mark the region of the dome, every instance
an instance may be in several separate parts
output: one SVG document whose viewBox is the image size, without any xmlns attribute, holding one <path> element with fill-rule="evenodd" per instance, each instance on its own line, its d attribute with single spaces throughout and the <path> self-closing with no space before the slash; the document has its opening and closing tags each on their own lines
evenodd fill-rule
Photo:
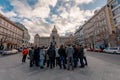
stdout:
<svg viewBox="0 0 120 80">
<path fill-rule="evenodd" d="M 40 37 L 39 34 L 36 34 L 35 37 Z"/>
<path fill-rule="evenodd" d="M 57 30 L 54 24 L 54 27 L 52 31 L 52 32 L 56 32 L 57 34 Z"/>
</svg>

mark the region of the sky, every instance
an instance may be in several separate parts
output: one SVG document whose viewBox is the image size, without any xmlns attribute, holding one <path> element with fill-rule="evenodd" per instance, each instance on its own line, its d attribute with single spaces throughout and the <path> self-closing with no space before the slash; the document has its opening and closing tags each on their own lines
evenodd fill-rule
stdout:
<svg viewBox="0 0 120 80">
<path fill-rule="evenodd" d="M 31 37 L 30 42 L 33 42 L 35 34 L 39 34 L 41 36 L 49 36 L 54 26 L 55 25 L 57 29 L 59 34 L 63 36 L 64 35 L 67 33 L 72 32 L 74 33 L 76 29 L 80 26 L 84 24 L 84 21 L 88 20 L 88 19 L 94 15 L 94 11 L 101 8 L 102 7 L 107 3 L 107 0 L 0 0 L 0 13 L 2 14 L 14 22 L 18 22 L 23 24 L 24 25 L 25 25 L 28 30 Z"/>
</svg>

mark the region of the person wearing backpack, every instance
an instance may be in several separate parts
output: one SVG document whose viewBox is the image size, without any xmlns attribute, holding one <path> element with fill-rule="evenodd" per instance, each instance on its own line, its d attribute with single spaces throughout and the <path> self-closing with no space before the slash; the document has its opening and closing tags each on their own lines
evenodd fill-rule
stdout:
<svg viewBox="0 0 120 80">
<path fill-rule="evenodd" d="M 51 45 L 48 50 L 47 53 L 49 56 L 49 61 L 50 67 L 51 69 L 55 67 L 55 59 L 56 55 L 54 46 Z"/>
</svg>

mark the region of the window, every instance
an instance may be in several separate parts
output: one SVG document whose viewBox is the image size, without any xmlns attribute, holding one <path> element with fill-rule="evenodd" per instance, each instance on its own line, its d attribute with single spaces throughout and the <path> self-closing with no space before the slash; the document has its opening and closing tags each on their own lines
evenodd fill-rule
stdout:
<svg viewBox="0 0 120 80">
<path fill-rule="evenodd" d="M 118 4 L 120 4 L 120 0 L 117 0 Z"/>
<path fill-rule="evenodd" d="M 0 27 L 0 34 L 2 31 L 2 27 Z"/>
<path fill-rule="evenodd" d="M 2 23 L 2 19 L 0 17 L 0 23 Z"/>
<path fill-rule="evenodd" d="M 118 36 L 118 41 L 120 41 L 120 36 Z"/>
<path fill-rule="evenodd" d="M 119 7 L 112 12 L 113 14 L 113 16 L 115 16 L 119 14 L 120 12 L 120 7 Z"/>
<path fill-rule="evenodd" d="M 111 9 L 115 8 L 118 4 L 119 0 L 115 0 L 111 5 Z"/>
<path fill-rule="evenodd" d="M 2 24 L 4 25 L 4 20 L 2 20 Z"/>
<path fill-rule="evenodd" d="M 115 25 L 116 24 L 120 23 L 120 16 L 118 17 L 115 19 L 114 20 Z"/>
<path fill-rule="evenodd" d="M 109 48 L 112 50 L 117 50 L 117 48 Z"/>
</svg>

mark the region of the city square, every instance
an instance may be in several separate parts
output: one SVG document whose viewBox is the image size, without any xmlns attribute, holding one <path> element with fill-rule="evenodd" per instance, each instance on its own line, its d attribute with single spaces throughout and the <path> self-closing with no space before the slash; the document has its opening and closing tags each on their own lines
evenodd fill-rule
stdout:
<svg viewBox="0 0 120 80">
<path fill-rule="evenodd" d="M 0 80 L 120 80 L 120 40 L 120 0 L 80 0 L 0 0 Z"/>
<path fill-rule="evenodd" d="M 27 62 L 22 64 L 21 61 L 21 54 L 14 55 L 8 56 L 4 56 L 3 59 L 0 55 L 0 79 L 3 80 L 35 80 L 67 80 L 119 80 L 120 78 L 119 73 L 120 75 L 120 66 L 119 59 L 120 61 L 120 56 L 116 55 L 101 53 L 95 53 L 91 52 L 87 54 L 88 62 L 89 63 L 88 66 L 83 69 L 78 68 L 73 71 L 63 70 L 61 70 L 57 67 L 53 69 L 50 69 L 46 68 L 42 70 L 38 67 L 29 68 L 29 60 L 27 60 Z"/>
</svg>

